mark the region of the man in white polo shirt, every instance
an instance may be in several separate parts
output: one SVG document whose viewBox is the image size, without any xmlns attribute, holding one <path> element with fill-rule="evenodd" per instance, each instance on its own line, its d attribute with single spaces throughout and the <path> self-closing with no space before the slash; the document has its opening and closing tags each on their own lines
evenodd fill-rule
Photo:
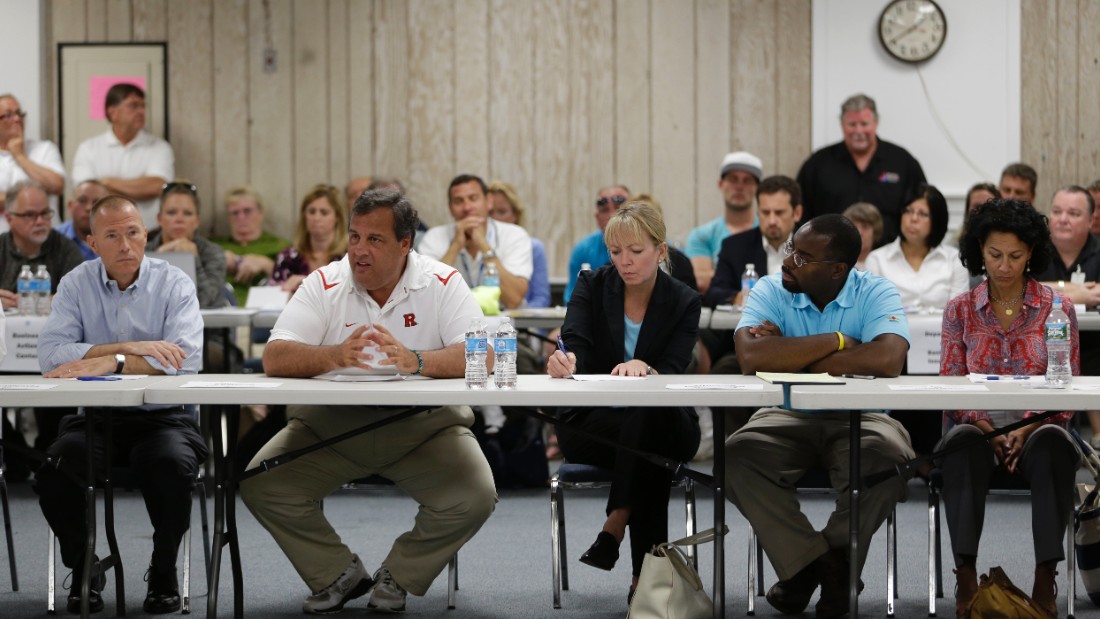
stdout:
<svg viewBox="0 0 1100 619">
<path fill-rule="evenodd" d="M 65 186 L 65 173 L 60 153 L 54 142 L 26 138 L 24 134 L 26 112 L 22 109 L 18 100 L 11 94 L 0 94 L 0 193 L 5 193 L 18 182 L 32 180 L 45 188 L 50 197 L 50 207 L 56 212 L 58 208 L 58 196 L 63 193 Z M 0 213 L 5 209 L 5 198 L 0 196 Z"/>
<path fill-rule="evenodd" d="M 337 612 L 350 600 L 371 592 L 368 608 L 386 612 L 403 612 L 407 592 L 422 596 L 453 555 L 478 531 L 493 511 L 497 499 L 491 471 L 471 430 L 473 415 L 469 407 L 447 406 L 421 413 L 300 458 L 244 481 L 240 494 L 256 518 L 272 535 L 312 592 L 302 609 L 311 615 Z M 471 319 L 482 314 L 465 281 L 455 269 L 412 251 L 418 217 L 409 200 L 395 190 L 368 190 L 358 198 L 350 214 L 348 255 L 308 276 L 277 321 L 263 355 L 264 370 L 271 377 L 310 377 L 377 368 L 394 368 L 402 374 L 443 378 L 464 376 L 464 333 Z M 325 518 L 319 502 L 342 484 L 371 475 L 382 475 L 410 494 L 421 506 L 412 530 L 398 537 L 372 578 Z M 368 405 L 333 406 L 288 406 L 288 425 L 260 450 L 249 466 L 382 419 L 395 411 Z"/>
<path fill-rule="evenodd" d="M 448 191 L 448 203 L 455 223 L 436 226 L 428 230 L 417 249 L 422 254 L 456 267 L 470 287 L 480 286 L 491 263 L 496 268 L 500 282 L 500 305 L 507 309 L 514 309 L 524 302 L 533 269 L 530 237 L 524 229 L 516 225 L 490 219 L 486 184 L 479 176 L 463 174 L 452 179 Z"/>
<path fill-rule="evenodd" d="M 104 134 L 85 140 L 78 147 L 74 159 L 72 177 L 75 186 L 87 180 L 95 179 L 102 183 L 111 193 L 125 195 L 136 201 L 146 229 L 157 227 L 156 217 L 159 209 L 159 198 L 164 184 L 174 177 L 174 155 L 171 147 L 165 140 L 145 131 L 146 111 L 145 95 L 141 89 L 131 84 L 120 83 L 110 87 L 105 99 L 105 114 L 111 126 Z"/>
</svg>

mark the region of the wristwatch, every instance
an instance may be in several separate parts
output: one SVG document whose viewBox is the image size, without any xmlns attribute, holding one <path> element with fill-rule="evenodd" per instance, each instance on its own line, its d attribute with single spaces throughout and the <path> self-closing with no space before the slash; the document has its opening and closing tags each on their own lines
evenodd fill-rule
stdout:
<svg viewBox="0 0 1100 619">
<path fill-rule="evenodd" d="M 122 374 L 125 366 L 126 358 L 124 354 L 117 354 L 113 356 L 115 357 L 116 365 L 114 373 L 117 374 Z"/>
</svg>

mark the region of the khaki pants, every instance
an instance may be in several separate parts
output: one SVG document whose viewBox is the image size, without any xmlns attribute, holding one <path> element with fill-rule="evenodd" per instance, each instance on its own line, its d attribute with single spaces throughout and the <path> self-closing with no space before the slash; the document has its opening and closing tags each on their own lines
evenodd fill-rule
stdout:
<svg viewBox="0 0 1100 619">
<path fill-rule="evenodd" d="M 777 409 L 761 409 L 726 442 L 726 482 L 729 489 L 729 497 L 751 524 L 780 579 L 787 580 L 831 548 L 845 548 L 848 542 L 849 498 L 849 413 L 800 413 Z M 864 474 L 886 470 L 914 456 L 907 432 L 898 422 L 885 415 L 871 413 L 861 417 L 861 467 Z M 860 567 L 864 563 L 871 538 L 898 501 L 907 497 L 906 481 L 898 477 L 864 490 L 860 498 Z M 836 508 L 822 531 L 816 531 L 801 510 L 795 492 L 797 483 L 810 468 L 822 468 L 828 471 L 832 487 L 838 492 Z"/>
<path fill-rule="evenodd" d="M 319 505 L 322 499 L 346 482 L 376 474 L 389 478 L 421 505 L 413 527 L 397 539 L 383 562 L 399 585 L 414 595 L 423 595 L 459 548 L 476 533 L 492 513 L 497 499 L 491 471 L 469 427 L 473 417 L 469 407 L 444 407 L 422 413 L 309 454 L 242 482 L 240 495 L 254 516 L 271 534 L 313 593 L 333 583 L 352 561 L 352 553 L 326 519 Z M 253 459 L 250 468 L 262 461 L 370 423 L 393 413 L 380 408 L 347 406 L 289 406 L 288 423 Z"/>
</svg>

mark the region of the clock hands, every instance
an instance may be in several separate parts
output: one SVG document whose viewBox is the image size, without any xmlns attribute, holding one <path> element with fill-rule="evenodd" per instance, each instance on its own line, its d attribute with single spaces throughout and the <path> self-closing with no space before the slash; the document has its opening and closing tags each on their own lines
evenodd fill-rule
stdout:
<svg viewBox="0 0 1100 619">
<path fill-rule="evenodd" d="M 918 19 L 909 27 L 891 40 L 891 44 L 895 44 L 901 39 L 910 34 L 918 28 L 925 20 L 927 16 L 923 15 Z"/>
</svg>

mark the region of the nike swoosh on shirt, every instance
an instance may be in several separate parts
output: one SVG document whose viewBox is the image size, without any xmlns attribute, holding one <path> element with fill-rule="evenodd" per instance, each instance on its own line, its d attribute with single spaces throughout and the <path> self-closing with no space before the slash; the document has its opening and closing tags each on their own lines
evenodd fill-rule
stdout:
<svg viewBox="0 0 1100 619">
<path fill-rule="evenodd" d="M 345 323 L 345 327 L 351 327 L 358 323 Z"/>
<path fill-rule="evenodd" d="M 339 285 L 340 282 L 335 282 L 331 284 L 327 283 L 327 281 L 324 275 L 323 271 L 319 272 L 322 281 L 324 290 L 328 290 L 335 286 Z"/>
<path fill-rule="evenodd" d="M 441 277 L 440 275 L 436 274 L 434 275 L 445 285 L 447 285 L 449 281 L 457 272 L 456 270 L 448 274 L 446 278 Z"/>
</svg>

